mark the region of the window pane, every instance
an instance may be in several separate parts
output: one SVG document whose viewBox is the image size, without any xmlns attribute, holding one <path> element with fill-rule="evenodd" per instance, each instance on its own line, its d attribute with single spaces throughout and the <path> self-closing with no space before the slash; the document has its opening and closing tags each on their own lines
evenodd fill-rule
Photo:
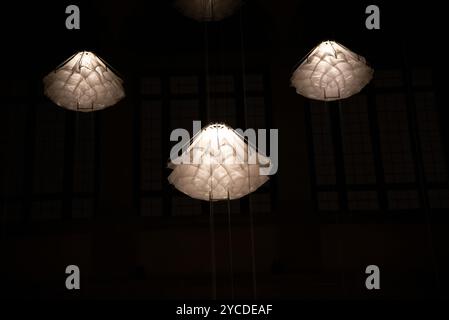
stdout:
<svg viewBox="0 0 449 320">
<path fill-rule="evenodd" d="M 62 109 L 52 104 L 47 104 L 43 105 L 38 105 L 36 111 L 36 125 L 34 171 L 34 191 L 37 193 L 53 193 L 62 191 L 63 177 L 65 130 L 65 111 Z"/>
<path fill-rule="evenodd" d="M 234 128 L 236 127 L 236 111 L 235 100 L 232 98 L 215 98 L 217 99 L 212 98 L 210 101 L 210 120 L 213 122 L 217 122 L 224 123 Z"/>
<path fill-rule="evenodd" d="M 445 209 L 449 208 L 449 190 L 445 189 L 441 189 L 441 190 L 436 189 L 434 190 L 429 190 L 429 194 L 428 192 L 430 202 L 430 206 L 431 208 L 440 209 Z"/>
<path fill-rule="evenodd" d="M 422 68 L 412 69 L 412 84 L 415 86 L 428 86 L 432 85 L 432 73 L 431 69 Z"/>
<path fill-rule="evenodd" d="M 250 199 L 250 204 L 251 204 L 250 208 L 254 214 L 267 214 L 271 212 L 271 200 L 270 193 L 266 192 L 262 192 L 264 193 L 257 193 L 251 194 Z"/>
<path fill-rule="evenodd" d="M 93 114 L 82 114 L 77 115 L 76 122 L 75 152 L 74 155 L 74 172 L 73 176 L 74 192 L 93 192 L 95 183 L 95 118 Z"/>
<path fill-rule="evenodd" d="M 196 76 L 177 76 L 175 77 L 171 77 L 170 80 L 170 90 L 171 94 L 177 95 L 184 94 L 194 94 L 198 93 L 198 77 Z"/>
<path fill-rule="evenodd" d="M 374 191 L 358 191 L 356 192 L 348 192 L 348 205 L 350 210 L 375 210 L 379 208 L 378 203 L 377 193 Z"/>
<path fill-rule="evenodd" d="M 62 201 L 56 200 L 57 201 L 51 200 L 49 201 L 34 201 L 32 205 L 31 215 L 31 219 L 36 220 L 45 220 L 62 219 Z"/>
<path fill-rule="evenodd" d="M 29 108 L 25 105 L 21 104 L 10 104 L 0 107 L 0 145 L 0 164 L 1 168 L 0 174 L 2 177 L 1 193 L 6 196 L 13 195 L 19 195 L 23 193 L 25 157 L 25 153 L 27 125 L 28 112 Z"/>
<path fill-rule="evenodd" d="M 234 92 L 234 80 L 233 76 L 229 75 L 215 75 L 209 77 L 210 84 L 209 89 L 211 94 L 218 93 L 230 93 Z"/>
<path fill-rule="evenodd" d="M 149 100 L 142 103 L 141 128 L 141 188 L 146 191 L 161 190 L 162 188 L 162 170 L 161 166 L 162 162 L 161 129 L 162 118 L 161 111 L 162 106 L 161 101 L 155 101 Z"/>
<path fill-rule="evenodd" d="M 263 92 L 264 90 L 264 82 L 263 75 L 260 75 L 254 74 L 252 75 L 247 75 L 245 76 L 246 84 L 246 88 L 247 92 L 251 93 L 252 92 Z"/>
<path fill-rule="evenodd" d="M 420 205 L 419 204 L 418 194 L 416 190 L 395 190 L 388 192 L 388 196 L 389 208 L 393 210 L 418 209 Z"/>
<path fill-rule="evenodd" d="M 341 109 L 342 116 L 341 119 L 341 126 L 343 138 L 343 145 L 344 163 L 346 174 L 346 182 L 349 184 L 373 184 L 376 180 L 375 175 L 369 124 L 367 107 L 366 96 L 362 95 L 358 95 L 342 102 Z"/>
<path fill-rule="evenodd" d="M 74 198 L 72 204 L 72 214 L 73 218 L 88 218 L 93 216 L 94 206 L 94 202 L 93 198 Z"/>
<path fill-rule="evenodd" d="M 376 99 L 378 112 L 381 148 L 383 165 L 385 174 L 385 181 L 388 183 L 406 183 L 415 181 L 414 164 L 411 151 L 410 138 L 405 101 L 405 95 L 399 94 L 383 94 L 377 95 Z"/>
<path fill-rule="evenodd" d="M 247 118 L 248 124 L 248 128 L 261 129 L 268 129 L 266 127 L 265 104 L 264 97 L 248 97 L 246 101 L 247 103 L 247 111 L 248 113 Z"/>
<path fill-rule="evenodd" d="M 189 216 L 196 215 L 201 215 L 202 209 L 200 200 L 193 199 L 186 196 L 175 196 L 173 199 L 173 214 L 176 215 L 181 216 L 185 215 Z M 214 203 L 214 213 L 217 213 L 215 209 L 216 203 Z"/>
<path fill-rule="evenodd" d="M 435 101 L 434 94 L 430 92 L 421 92 L 415 94 L 419 132 L 422 154 L 427 181 L 432 182 L 440 182 L 447 181 L 447 170 L 444 155 L 444 150 L 439 129 L 438 115 L 435 109 Z"/>
<path fill-rule="evenodd" d="M 318 208 L 319 210 L 328 211 L 338 210 L 339 208 L 338 200 L 338 196 L 337 192 L 318 192 L 317 197 L 318 204 Z"/>
<path fill-rule="evenodd" d="M 200 120 L 199 113 L 199 104 L 198 100 L 175 100 L 171 101 L 170 106 L 170 111 L 171 129 L 182 128 L 188 130 L 192 135 L 193 124 L 193 120 Z"/>
<path fill-rule="evenodd" d="M 27 77 L 17 78 L 3 77 L 0 81 L 0 95 L 3 97 L 26 97 L 32 90 L 30 82 L 27 79 Z"/>
<path fill-rule="evenodd" d="M 313 101 L 310 106 L 312 126 L 313 143 L 314 149 L 316 172 L 316 180 L 318 185 L 336 184 L 335 167 L 332 138 L 330 130 L 330 122 L 329 113 L 324 103 Z"/>
<path fill-rule="evenodd" d="M 4 210 L 3 217 L 6 221 L 11 222 L 17 222 L 21 221 L 22 217 L 22 215 L 23 205 L 21 201 L 9 201 L 7 200 L 2 203 L 3 209 Z"/>
<path fill-rule="evenodd" d="M 145 198 L 141 199 L 141 215 L 144 216 L 161 216 L 162 214 L 162 199 L 158 198 Z"/>
<path fill-rule="evenodd" d="M 157 77 L 143 77 L 141 81 L 141 93 L 145 95 L 160 95 L 161 93 L 161 79 Z"/>
<path fill-rule="evenodd" d="M 403 78 L 402 71 L 400 70 L 376 70 L 375 75 L 373 79 L 373 81 L 376 87 L 399 87 L 403 85 Z"/>
</svg>

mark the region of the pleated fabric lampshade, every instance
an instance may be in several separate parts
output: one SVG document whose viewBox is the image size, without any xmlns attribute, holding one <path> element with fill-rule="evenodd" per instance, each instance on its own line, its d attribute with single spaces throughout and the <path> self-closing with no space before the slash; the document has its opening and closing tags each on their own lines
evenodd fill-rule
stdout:
<svg viewBox="0 0 449 320">
<path fill-rule="evenodd" d="M 337 100 L 347 98 L 361 91 L 365 85 L 369 83 L 373 75 L 373 69 L 367 65 L 365 58 L 357 54 L 340 44 L 334 41 L 326 41 L 316 46 L 294 72 L 291 78 L 291 85 L 296 88 L 296 92 L 308 98 L 317 100 L 328 101 Z"/>
<path fill-rule="evenodd" d="M 181 13 L 190 18 L 194 19 L 198 21 L 218 21 L 223 19 L 233 14 L 237 8 L 241 6 L 241 0 L 175 0 L 175 6 Z"/>
<path fill-rule="evenodd" d="M 88 51 L 82 51 L 74 55 L 56 69 L 48 74 L 43 80 L 44 84 L 44 93 L 48 97 L 56 104 L 67 109 L 72 110 L 86 112 L 100 110 L 115 104 L 125 96 L 121 78 L 116 75 L 107 64 L 93 53 Z"/>
<path fill-rule="evenodd" d="M 231 128 L 223 124 L 213 124 L 202 129 L 192 140 L 191 144 L 180 157 L 169 162 L 169 167 L 173 170 L 168 179 L 177 189 L 193 198 L 207 201 L 230 200 L 240 198 L 256 190 L 268 180 L 268 176 L 261 175 L 259 169 L 270 165 L 270 159 L 257 152 L 255 148 L 245 142 L 244 138 Z"/>
</svg>

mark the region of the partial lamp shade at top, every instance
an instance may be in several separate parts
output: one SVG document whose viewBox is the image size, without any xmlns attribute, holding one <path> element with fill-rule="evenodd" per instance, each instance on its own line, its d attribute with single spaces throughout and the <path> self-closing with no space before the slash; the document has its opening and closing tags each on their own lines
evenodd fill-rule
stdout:
<svg viewBox="0 0 449 320">
<path fill-rule="evenodd" d="M 294 72 L 291 78 L 291 85 L 296 88 L 296 92 L 308 98 L 316 100 L 329 101 L 344 99 L 360 92 L 370 81 L 373 75 L 373 69 L 367 65 L 365 58 L 356 54 L 337 42 L 331 41 L 326 41 L 316 46 Z"/>
<path fill-rule="evenodd" d="M 122 84 L 123 81 L 98 57 L 93 52 L 83 51 L 74 55 L 54 71 L 50 72 L 43 80 L 44 84 L 44 93 L 48 97 L 56 104 L 70 110 L 86 112 L 100 110 L 115 104 L 125 96 L 125 94 Z"/>
<path fill-rule="evenodd" d="M 219 21 L 227 17 L 232 15 L 238 8 L 241 4 L 241 0 L 176 0 L 174 5 L 182 14 L 188 17 L 198 21 Z"/>
</svg>

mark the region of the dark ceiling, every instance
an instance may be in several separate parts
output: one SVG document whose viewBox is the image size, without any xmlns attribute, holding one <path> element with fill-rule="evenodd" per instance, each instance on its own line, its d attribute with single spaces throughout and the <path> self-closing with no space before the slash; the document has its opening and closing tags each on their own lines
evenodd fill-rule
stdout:
<svg viewBox="0 0 449 320">
<path fill-rule="evenodd" d="M 205 46 L 205 24 L 197 22 L 183 16 L 173 8 L 172 1 L 156 0 L 149 1 L 130 0 L 126 1 L 107 1 L 83 2 L 63 1 L 45 4 L 41 1 L 25 5 L 20 2 L 2 6 L 1 31 L 3 46 L 2 54 L 8 61 L 4 67 L 15 70 L 19 68 L 25 71 L 35 70 L 43 74 L 78 50 L 88 49 L 102 54 L 121 70 L 138 68 L 138 61 L 186 53 L 203 53 Z M 344 44 L 356 52 L 362 54 L 372 63 L 390 64 L 399 55 L 402 45 L 406 42 L 409 56 L 421 64 L 429 63 L 432 46 L 438 42 L 432 39 L 441 33 L 439 14 L 442 10 L 427 3 L 425 7 L 415 2 L 400 3 L 389 1 L 377 1 L 381 14 L 381 30 L 369 31 L 363 27 L 366 16 L 364 10 L 372 1 L 364 1 L 353 4 L 339 1 L 246 0 L 240 12 L 221 22 L 207 24 L 209 51 L 241 51 L 241 36 L 243 35 L 245 50 L 263 52 L 269 57 L 280 52 L 289 52 L 299 59 L 321 40 L 334 39 Z M 73 3 L 79 4 L 81 14 L 81 30 L 65 30 L 65 7 Z M 139 58 L 134 61 L 123 61 L 127 53 Z"/>
</svg>

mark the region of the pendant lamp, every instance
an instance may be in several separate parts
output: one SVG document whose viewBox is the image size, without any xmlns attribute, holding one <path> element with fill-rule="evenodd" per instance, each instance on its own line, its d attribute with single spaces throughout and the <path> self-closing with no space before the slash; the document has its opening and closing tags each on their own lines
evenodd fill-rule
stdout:
<svg viewBox="0 0 449 320">
<path fill-rule="evenodd" d="M 269 167 L 270 160 L 256 151 L 254 147 L 246 143 L 243 137 L 231 128 L 223 124 L 212 124 L 202 129 L 192 140 L 190 145 L 181 156 L 171 161 L 168 166 L 173 170 L 168 179 L 177 189 L 193 198 L 208 201 L 231 200 L 240 198 L 256 190 L 268 180 L 268 176 L 260 174 L 260 167 Z"/>
<path fill-rule="evenodd" d="M 48 74 L 43 80 L 44 84 L 44 94 L 56 104 L 62 107 L 70 110 L 86 112 L 100 110 L 115 104 L 125 96 L 122 81 L 111 69 L 104 61 L 93 53 L 88 51 L 82 51 L 74 55 L 56 69 Z"/>
<path fill-rule="evenodd" d="M 296 92 L 308 98 L 317 100 L 328 101 L 343 99 L 347 98 L 361 91 L 365 85 L 369 83 L 373 75 L 373 69 L 367 65 L 365 58 L 357 54 L 340 44 L 334 41 L 325 41 L 315 47 L 294 72 L 291 78 L 291 85 L 296 88 Z"/>
</svg>

